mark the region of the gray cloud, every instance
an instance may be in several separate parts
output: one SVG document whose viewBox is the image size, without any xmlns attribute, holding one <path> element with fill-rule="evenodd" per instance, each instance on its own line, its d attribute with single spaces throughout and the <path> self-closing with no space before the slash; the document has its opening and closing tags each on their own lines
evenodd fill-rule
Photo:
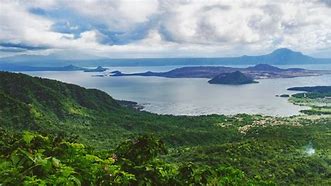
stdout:
<svg viewBox="0 0 331 186">
<path fill-rule="evenodd" d="M 325 4 L 330 7 L 331 7 L 331 0 L 321 0 L 319 1 Z"/>
<path fill-rule="evenodd" d="M 4 42 L 0 42 L 0 47 L 1 47 L 9 49 L 13 49 L 13 51 L 16 50 L 18 51 L 23 50 L 42 50 L 49 49 L 49 47 L 45 46 L 35 46 L 22 43 L 16 43 Z"/>
</svg>

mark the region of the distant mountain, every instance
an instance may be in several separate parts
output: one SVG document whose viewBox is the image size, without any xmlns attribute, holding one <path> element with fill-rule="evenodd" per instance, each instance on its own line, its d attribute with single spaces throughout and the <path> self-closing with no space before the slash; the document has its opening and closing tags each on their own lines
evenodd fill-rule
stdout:
<svg viewBox="0 0 331 186">
<path fill-rule="evenodd" d="M 64 66 L 72 64 L 69 60 L 62 59 L 57 57 L 58 56 L 52 55 L 47 56 L 41 55 L 30 55 L 22 54 L 24 55 L 19 55 L 15 56 L 0 58 L 0 64 L 15 64 L 25 66 Z"/>
<path fill-rule="evenodd" d="M 316 64 L 331 63 L 331 59 L 323 58 L 314 58 L 310 56 L 305 55 L 300 52 L 293 51 L 289 49 L 285 48 L 281 48 L 276 50 L 269 54 L 256 56 L 249 56 L 245 55 L 240 57 L 229 57 L 207 58 L 148 58 L 126 59 L 110 59 L 106 58 L 100 59 L 88 59 L 84 60 L 80 59 L 64 59 L 60 57 L 53 55 L 47 56 L 25 55 L 4 58 L 0 58 L 0 63 L 12 63 L 24 65 L 46 66 L 55 65 L 64 65 L 75 64 L 81 66 L 94 66 L 98 65 L 107 66 L 149 66 L 184 65 L 249 65 L 258 64 L 281 65 L 306 64 Z"/>
<path fill-rule="evenodd" d="M 296 52 L 286 48 L 282 48 L 276 50 L 271 53 L 266 55 L 256 56 L 244 56 L 240 57 L 240 62 L 247 63 L 255 64 L 260 63 L 267 64 L 280 65 L 301 64 L 309 64 L 318 63 L 331 62 L 331 59 L 323 59 L 315 58 L 305 55 L 300 52 Z"/>
<path fill-rule="evenodd" d="M 101 66 L 96 67 L 98 68 L 92 69 L 85 69 L 84 72 L 103 72 L 107 70 L 108 69 Z"/>
<path fill-rule="evenodd" d="M 88 69 L 72 65 L 69 65 L 61 67 L 45 67 L 27 66 L 11 64 L 0 64 L 0 71 L 10 71 L 14 72 L 25 71 L 83 71 L 88 70 Z"/>
<path fill-rule="evenodd" d="M 94 72 L 103 72 L 107 70 L 109 68 L 105 68 L 101 66 L 91 69 L 92 68 L 87 68 L 79 67 L 74 65 L 60 66 L 47 66 L 49 67 L 41 66 L 31 66 L 21 65 L 11 64 L 5 63 L 7 64 L 0 64 L 0 71 L 18 72 L 29 71 L 75 71 Z"/>
<path fill-rule="evenodd" d="M 32 55 L 22 54 L 24 55 L 19 55 L 8 57 L 0 58 L 0 64 L 3 63 L 7 63 L 23 65 L 32 66 L 48 66 L 46 67 L 55 66 L 66 66 L 72 64 L 79 66 L 83 66 L 84 61 L 88 61 L 90 60 L 95 61 L 101 58 L 98 58 L 98 59 L 94 57 L 94 58 L 87 56 L 83 56 L 78 59 L 72 58 L 66 58 L 65 56 L 55 55 L 57 54 L 43 55 Z M 93 66 L 97 66 L 95 65 L 90 65 Z"/>
<path fill-rule="evenodd" d="M 219 84 L 236 85 L 248 84 L 255 83 L 259 83 L 256 81 L 254 81 L 254 79 L 246 75 L 239 71 L 234 71 L 236 72 L 228 73 L 221 74 L 215 77 L 208 81 L 208 83 L 213 84 Z"/>
</svg>

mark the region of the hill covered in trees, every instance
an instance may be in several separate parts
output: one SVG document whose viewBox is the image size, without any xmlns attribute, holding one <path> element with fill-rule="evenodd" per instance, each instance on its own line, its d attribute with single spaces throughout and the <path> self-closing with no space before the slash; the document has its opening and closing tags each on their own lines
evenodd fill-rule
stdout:
<svg viewBox="0 0 331 186">
<path fill-rule="evenodd" d="M 330 177 L 331 147 L 330 137 L 331 119 L 327 118 L 305 117 L 277 118 L 264 116 L 243 114 L 234 116 L 213 115 L 203 116 L 181 116 L 159 115 L 122 107 L 111 97 L 102 91 L 84 88 L 71 84 L 19 74 L 0 72 L 0 124 L 1 128 L 0 169 L 0 182 L 4 185 L 17 185 L 60 184 L 71 182 L 72 185 L 99 185 L 120 184 L 135 185 L 140 184 L 167 185 L 265 185 L 269 184 L 284 185 L 296 184 L 301 185 L 327 185 L 331 183 Z"/>
</svg>

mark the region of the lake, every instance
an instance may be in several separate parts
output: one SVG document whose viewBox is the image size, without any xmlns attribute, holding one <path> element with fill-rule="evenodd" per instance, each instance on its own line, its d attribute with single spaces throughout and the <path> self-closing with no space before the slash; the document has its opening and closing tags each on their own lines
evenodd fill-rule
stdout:
<svg viewBox="0 0 331 186">
<path fill-rule="evenodd" d="M 35 76 L 59 80 L 64 82 L 76 84 L 88 88 L 96 88 L 106 92 L 116 99 L 134 101 L 144 106 L 144 110 L 159 114 L 190 115 L 221 114 L 231 115 L 240 113 L 257 114 L 276 116 L 288 116 L 300 114 L 299 111 L 306 108 L 294 105 L 288 102 L 287 98 L 276 97 L 276 95 L 285 94 L 293 94 L 294 92 L 285 89 L 295 86 L 304 86 L 331 85 L 331 75 L 318 76 L 312 77 L 304 77 L 285 79 L 267 79 L 259 80 L 259 84 L 235 85 L 222 85 L 208 84 L 208 79 L 198 78 L 173 78 L 151 77 L 92 77 L 92 75 L 103 74 L 96 72 L 91 73 L 81 72 L 23 72 Z M 162 66 L 160 67 L 110 67 L 110 71 L 117 70 L 128 73 L 149 71 L 167 71 L 178 67 L 174 66 Z M 301 65 L 299 66 L 279 66 L 282 68 L 297 67 L 311 69 L 331 69 L 331 65 Z"/>
</svg>

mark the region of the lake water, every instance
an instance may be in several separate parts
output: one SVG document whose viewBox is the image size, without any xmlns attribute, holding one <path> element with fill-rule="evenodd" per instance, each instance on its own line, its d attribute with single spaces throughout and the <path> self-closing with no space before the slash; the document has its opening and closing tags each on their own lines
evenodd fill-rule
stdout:
<svg viewBox="0 0 331 186">
<path fill-rule="evenodd" d="M 276 97 L 276 95 L 283 94 L 290 94 L 294 93 L 285 89 L 295 86 L 304 86 L 331 85 L 331 75 L 318 76 L 312 77 L 303 77 L 287 79 L 269 79 L 259 80 L 259 84 L 252 84 L 235 86 L 231 85 L 214 85 L 207 83 L 208 79 L 198 78 L 173 78 L 151 77 L 91 77 L 94 75 L 103 73 L 67 72 L 23 72 L 28 74 L 62 81 L 79 85 L 88 88 L 96 88 L 106 92 L 116 99 L 135 101 L 144 106 L 146 111 L 162 114 L 185 115 L 224 114 L 231 115 L 241 113 L 270 115 L 275 116 L 286 116 L 297 115 L 304 107 L 294 105 L 288 102 L 287 98 Z M 161 67 L 111 67 L 109 71 L 118 70 L 129 73 L 149 71 L 165 71 L 176 68 L 175 66 L 163 66 Z M 299 66 L 279 66 L 283 68 L 296 67 L 311 69 L 331 69 L 331 65 L 301 65 Z"/>
</svg>

